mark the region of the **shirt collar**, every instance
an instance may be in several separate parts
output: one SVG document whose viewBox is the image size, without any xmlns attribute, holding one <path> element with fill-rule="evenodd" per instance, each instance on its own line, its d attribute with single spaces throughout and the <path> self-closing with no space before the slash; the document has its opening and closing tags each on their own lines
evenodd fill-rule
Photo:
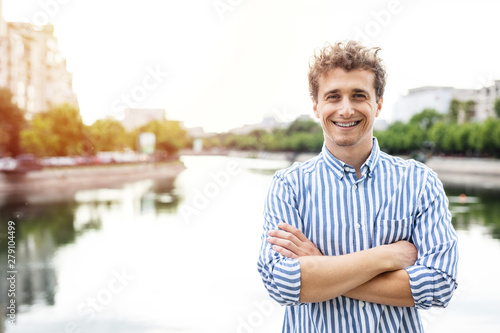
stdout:
<svg viewBox="0 0 500 333">
<path fill-rule="evenodd" d="M 331 154 L 324 143 L 322 149 L 322 153 L 323 159 L 327 165 L 333 172 L 339 180 L 343 178 L 346 172 L 355 172 L 353 167 L 339 160 Z M 371 177 L 379 159 L 380 154 L 380 150 L 377 139 L 374 136 L 372 150 L 368 158 L 363 164 L 361 168 L 362 174 Z"/>
</svg>

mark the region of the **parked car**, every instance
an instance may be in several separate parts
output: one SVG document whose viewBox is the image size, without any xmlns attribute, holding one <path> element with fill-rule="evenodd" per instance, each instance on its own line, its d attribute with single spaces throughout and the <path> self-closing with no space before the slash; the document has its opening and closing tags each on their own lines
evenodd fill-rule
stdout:
<svg viewBox="0 0 500 333">
<path fill-rule="evenodd" d="M 20 154 L 22 155 L 18 155 L 15 159 L 16 165 L 14 169 L 10 172 L 23 173 L 41 170 L 43 167 L 39 162 L 37 158 L 32 154 Z"/>
</svg>

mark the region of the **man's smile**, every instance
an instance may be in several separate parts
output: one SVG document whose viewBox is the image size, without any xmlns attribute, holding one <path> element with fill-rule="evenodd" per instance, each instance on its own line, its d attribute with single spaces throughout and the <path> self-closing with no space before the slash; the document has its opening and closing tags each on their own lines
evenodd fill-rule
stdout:
<svg viewBox="0 0 500 333">
<path fill-rule="evenodd" d="M 337 122 L 333 121 L 334 124 L 340 127 L 349 128 L 349 127 L 353 127 L 360 123 L 362 121 L 355 121 L 347 123 Z"/>
</svg>

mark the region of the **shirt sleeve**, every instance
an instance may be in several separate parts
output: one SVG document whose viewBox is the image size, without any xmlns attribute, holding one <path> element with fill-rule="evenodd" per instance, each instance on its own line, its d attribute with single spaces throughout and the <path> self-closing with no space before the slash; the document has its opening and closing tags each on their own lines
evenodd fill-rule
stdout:
<svg viewBox="0 0 500 333">
<path fill-rule="evenodd" d="M 261 246 L 257 266 L 265 286 L 270 296 L 281 305 L 295 305 L 299 304 L 300 287 L 300 267 L 298 259 L 293 259 L 287 258 L 272 249 L 271 245 L 267 241 L 269 231 L 278 229 L 277 224 L 282 221 L 298 227 L 303 224 L 302 223 L 298 213 L 296 196 L 291 186 L 279 175 L 275 173 L 265 202 L 264 215 L 264 224 L 263 233 L 261 237 Z"/>
<path fill-rule="evenodd" d="M 457 235 L 451 223 L 451 214 L 448 208 L 448 201 L 441 183 L 433 171 L 428 172 L 420 197 L 413 229 L 412 240 L 418 251 L 418 259 L 414 265 L 406 269 L 410 278 L 410 285 L 416 308 L 427 309 L 434 306 L 439 307 L 446 307 L 449 303 L 457 286 L 456 280 L 458 256 L 457 243 Z"/>
</svg>

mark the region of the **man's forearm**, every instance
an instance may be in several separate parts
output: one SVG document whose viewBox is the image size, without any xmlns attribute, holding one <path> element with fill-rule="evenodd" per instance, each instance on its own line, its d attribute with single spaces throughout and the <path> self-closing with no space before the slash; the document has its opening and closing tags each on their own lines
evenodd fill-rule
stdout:
<svg viewBox="0 0 500 333">
<path fill-rule="evenodd" d="M 367 282 L 343 294 L 343 296 L 364 301 L 392 306 L 411 307 L 415 305 L 411 291 L 408 273 L 404 269 L 380 274 Z"/>
<path fill-rule="evenodd" d="M 360 287 L 379 275 L 385 272 L 396 269 L 391 261 L 389 252 L 383 246 L 362 251 L 339 256 L 304 256 L 299 258 L 301 270 L 301 281 L 300 302 L 319 302 L 326 301 L 347 293 L 358 287 Z"/>
</svg>

